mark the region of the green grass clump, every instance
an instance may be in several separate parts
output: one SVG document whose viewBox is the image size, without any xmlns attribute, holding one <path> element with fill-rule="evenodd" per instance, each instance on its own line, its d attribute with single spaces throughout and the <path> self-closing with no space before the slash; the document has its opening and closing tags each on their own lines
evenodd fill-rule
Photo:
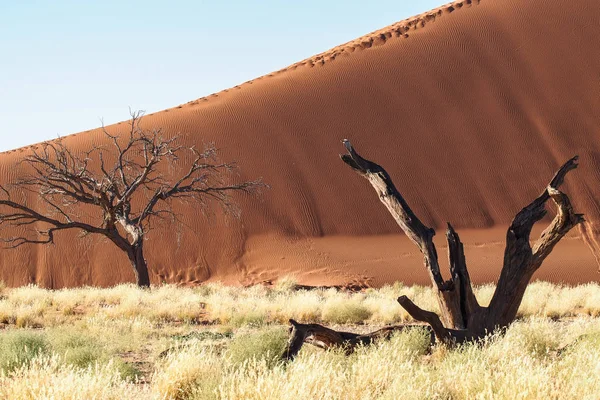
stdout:
<svg viewBox="0 0 600 400">
<path fill-rule="evenodd" d="M 260 327 L 267 323 L 267 315 L 259 311 L 254 312 L 249 312 L 244 314 L 238 313 L 233 314 L 228 322 L 229 325 L 236 328 L 247 326 Z"/>
<path fill-rule="evenodd" d="M 116 354 L 106 347 L 95 337 L 77 332 L 71 333 L 63 329 L 58 329 L 45 332 L 37 332 L 29 330 L 11 330 L 0 334 L 0 371 L 10 373 L 28 366 L 32 361 L 41 357 L 55 356 L 58 361 L 63 365 L 79 369 L 87 369 L 110 365 L 112 369 L 118 372 L 123 379 L 135 379 L 140 373 L 135 367 L 119 358 Z"/>
<path fill-rule="evenodd" d="M 51 337 L 52 348 L 57 354 L 61 355 L 65 363 L 80 368 L 85 368 L 92 366 L 106 357 L 104 352 L 97 339 L 77 332 L 73 333 L 67 332 L 63 330 L 52 332 Z"/>
<path fill-rule="evenodd" d="M 424 356 L 430 352 L 431 334 L 428 329 L 419 327 L 417 328 L 412 328 L 401 331 L 395 334 L 390 340 L 390 345 L 406 352 L 408 356 L 415 357 Z"/>
<path fill-rule="evenodd" d="M 49 354 L 50 348 L 48 341 L 43 334 L 29 331 L 10 331 L 0 335 L 0 370 L 7 372 L 11 372 L 29 363 L 35 358 L 45 354 Z"/>
<path fill-rule="evenodd" d="M 268 327 L 255 332 L 242 334 L 235 336 L 229 345 L 227 351 L 227 355 L 232 363 L 236 364 L 240 364 L 248 360 L 255 359 L 259 360 L 263 359 L 267 361 L 268 365 L 272 366 L 277 363 L 286 346 L 288 335 L 287 331 L 282 327 Z"/>
<path fill-rule="evenodd" d="M 371 317 L 372 311 L 365 305 L 360 302 L 353 299 L 333 299 L 327 302 L 326 302 L 322 312 L 322 320 L 325 321 L 336 324 L 356 324 L 363 323 Z"/>
<path fill-rule="evenodd" d="M 120 375 L 124 379 L 134 380 L 140 375 L 140 371 L 132 365 L 124 361 L 115 353 L 115 349 L 112 349 L 96 337 L 80 332 L 72 332 L 61 329 L 55 329 L 49 333 L 52 352 L 60 356 L 63 363 L 78 368 L 83 369 L 101 366 L 111 365 Z"/>
</svg>

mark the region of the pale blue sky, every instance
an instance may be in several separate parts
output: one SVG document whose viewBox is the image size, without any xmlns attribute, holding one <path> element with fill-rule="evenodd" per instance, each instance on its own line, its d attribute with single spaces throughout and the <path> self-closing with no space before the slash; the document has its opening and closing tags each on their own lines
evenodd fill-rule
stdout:
<svg viewBox="0 0 600 400">
<path fill-rule="evenodd" d="M 0 151 L 6 150 L 100 126 L 101 117 L 108 124 L 128 119 L 128 108 L 152 112 L 178 105 L 263 75 L 397 21 L 439 6 L 445 0 L 381 0 L 374 2 L 347 0 L 260 1 L 146 0 L 0 0 Z"/>
</svg>

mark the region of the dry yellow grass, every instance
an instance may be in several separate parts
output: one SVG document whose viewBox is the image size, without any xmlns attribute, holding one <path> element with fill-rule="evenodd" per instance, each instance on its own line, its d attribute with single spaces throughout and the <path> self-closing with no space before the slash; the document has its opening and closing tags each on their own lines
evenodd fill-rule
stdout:
<svg viewBox="0 0 600 400">
<path fill-rule="evenodd" d="M 345 325 L 345 329 L 361 331 L 409 320 L 394 299 L 406 293 L 422 307 L 434 310 L 438 307 L 430 288 L 394 285 L 361 293 L 347 293 L 334 290 L 293 291 L 293 282 L 288 281 L 273 288 L 255 287 L 245 289 L 210 285 L 193 288 L 162 286 L 146 291 L 127 285 L 106 289 L 87 288 L 50 291 L 32 287 L 0 290 L 0 399 L 289 399 L 299 397 L 317 399 L 594 399 L 600 391 L 600 382 L 596 379 L 600 371 L 600 286 L 593 284 L 569 287 L 537 282 L 530 286 L 519 313 L 520 319 L 502 335 L 491 336 L 485 343 L 452 349 L 437 347 L 427 353 L 427 338 L 419 331 L 405 332 L 394 337 L 391 341 L 360 349 L 348 357 L 337 351 L 324 352 L 306 345 L 294 362 L 284 365 L 275 360 L 285 342 L 287 319 Z M 493 287 L 476 288 L 480 299 L 490 299 Z"/>
</svg>

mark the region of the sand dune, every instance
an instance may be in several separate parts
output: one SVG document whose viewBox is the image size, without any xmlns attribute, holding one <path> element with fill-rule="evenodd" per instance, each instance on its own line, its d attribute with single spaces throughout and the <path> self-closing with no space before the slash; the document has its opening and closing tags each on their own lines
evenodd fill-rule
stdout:
<svg viewBox="0 0 600 400">
<path fill-rule="evenodd" d="M 578 211 L 587 214 L 589 238 L 595 240 L 600 227 L 600 9 L 596 0 L 562 2 L 539 0 L 487 0 L 458 2 L 393 25 L 263 77 L 195 101 L 145 117 L 143 126 L 179 135 L 186 144 L 216 143 L 224 160 L 238 160 L 242 180 L 261 177 L 273 187 L 259 198 L 239 198 L 243 218 L 224 222 L 221 216 L 208 221 L 196 210 L 184 211 L 188 228 L 175 233 L 169 226 L 150 233 L 147 249 L 153 281 L 190 283 L 215 280 L 247 285 L 291 273 L 307 284 L 340 284 L 350 282 L 378 285 L 394 280 L 427 284 L 427 276 L 415 247 L 408 242 L 368 185 L 338 159 L 342 138 L 350 138 L 360 153 L 381 163 L 393 177 L 396 184 L 424 222 L 440 228 L 449 220 L 460 231 L 466 244 L 467 260 L 476 283 L 495 280 L 501 263 L 505 230 L 515 213 L 542 190 L 558 166 L 576 153 L 581 156 L 580 168 L 569 176 L 565 187 Z M 63 233 L 53 246 L 32 246 L 0 251 L 0 279 L 12 286 L 34 282 L 47 287 L 113 284 L 134 279 L 126 258 L 102 237 L 77 238 L 75 233 Z M 573 283 L 598 280 L 596 263 L 580 232 L 573 233 L 548 259 L 536 277 Z M 0 183 L 11 181 L 22 172 L 16 162 L 31 150 L 27 148 L 0 154 Z M 98 129 L 66 137 L 65 143 L 81 150 L 104 139 Z M 113 133 L 124 131 L 124 122 L 107 128 Z"/>
</svg>

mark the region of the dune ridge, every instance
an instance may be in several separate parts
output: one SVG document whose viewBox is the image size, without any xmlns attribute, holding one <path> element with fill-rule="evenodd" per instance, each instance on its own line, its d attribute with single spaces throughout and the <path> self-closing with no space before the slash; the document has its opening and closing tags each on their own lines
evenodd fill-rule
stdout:
<svg viewBox="0 0 600 400">
<path fill-rule="evenodd" d="M 408 38 L 410 29 L 414 30 L 425 27 L 427 23 L 433 22 L 444 14 L 448 14 L 458 9 L 466 8 L 480 4 L 481 0 L 462 0 L 449 3 L 429 11 L 397 22 L 384 28 L 366 34 L 360 37 L 293 64 L 286 67 L 250 80 L 226 89 L 221 90 L 177 106 L 154 113 L 155 114 L 181 108 L 187 105 L 195 105 L 233 90 L 239 90 L 260 80 L 273 77 L 279 74 L 302 67 L 313 67 L 317 65 L 323 66 L 330 61 L 334 61 L 336 57 L 341 55 L 348 56 L 356 50 L 363 50 L 385 44 L 387 40 L 393 37 Z M 37 144 L 33 144 L 15 149 L 0 152 L 0 154 L 18 152 L 29 149 L 34 149 Z M 89 130 L 70 134 L 69 136 L 84 134 L 93 130 Z M 56 141 L 55 138 L 41 143 Z M 116 124 L 127 122 L 121 121 Z"/>
<path fill-rule="evenodd" d="M 200 99 L 144 117 L 145 128 L 160 128 L 168 135 L 179 135 L 186 146 L 215 142 L 224 160 L 239 162 L 241 180 L 261 177 L 273 188 L 258 198 L 239 197 L 241 221 L 218 215 L 209 221 L 192 208 L 180 209 L 190 229 L 164 226 L 150 234 L 146 248 L 153 281 L 192 284 L 214 280 L 243 285 L 275 280 L 284 275 L 295 275 L 301 284 L 377 286 L 396 280 L 425 284 L 429 281 L 417 250 L 400 231 L 365 181 L 356 176 L 338 158 L 343 137 L 351 140 L 360 153 L 384 165 L 407 200 L 426 224 L 439 228 L 451 221 L 465 242 L 467 261 L 475 283 L 494 281 L 501 265 L 505 231 L 516 212 L 540 193 L 561 163 L 579 153 L 581 166 L 568 177 L 565 188 L 578 212 L 586 213 L 587 223 L 558 246 L 535 277 L 559 282 L 576 283 L 596 281 L 600 208 L 600 96 L 597 85 L 600 80 L 600 11 L 594 0 L 575 0 L 568 5 L 540 0 L 502 0 L 451 3 L 408 20 L 404 20 L 273 73 Z M 32 282 L 47 287 L 86 285 L 111 285 L 134 278 L 126 259 L 101 237 L 78 238 L 77 233 L 61 233 L 54 246 L 29 246 L 14 250 L 0 250 L 0 278 L 12 287 Z M 34 146 L 0 154 L 0 184 L 12 181 L 24 172 L 17 162 Z M 104 141 L 99 128 L 63 138 L 66 144 L 81 150 Z M 112 133 L 123 132 L 127 124 L 119 123 L 106 127 Z M 438 251 L 446 251 L 440 236 Z"/>
</svg>

